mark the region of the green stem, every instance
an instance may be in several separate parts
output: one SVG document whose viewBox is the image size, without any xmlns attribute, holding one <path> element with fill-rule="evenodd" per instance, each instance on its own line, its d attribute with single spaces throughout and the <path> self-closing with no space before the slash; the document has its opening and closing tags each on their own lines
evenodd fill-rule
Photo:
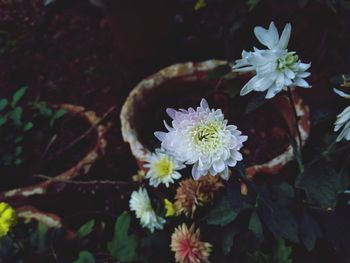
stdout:
<svg viewBox="0 0 350 263">
<path fill-rule="evenodd" d="M 302 155 L 301 151 L 302 145 L 302 139 L 301 134 L 299 128 L 299 117 L 297 113 L 296 106 L 292 93 L 291 88 L 289 87 L 287 87 L 287 92 L 290 104 L 291 104 L 295 118 L 295 128 L 297 133 L 299 144 L 299 146 L 297 142 L 297 146 L 295 150 L 299 152 L 295 153 L 300 173 L 303 173 L 304 171 L 304 166 L 302 160 Z"/>
</svg>

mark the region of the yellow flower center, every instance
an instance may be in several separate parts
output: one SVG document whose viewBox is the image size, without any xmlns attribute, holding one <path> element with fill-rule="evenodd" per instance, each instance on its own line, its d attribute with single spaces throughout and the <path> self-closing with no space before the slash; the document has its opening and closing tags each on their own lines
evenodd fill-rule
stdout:
<svg viewBox="0 0 350 263">
<path fill-rule="evenodd" d="M 209 152 L 213 151 L 219 147 L 221 142 L 220 136 L 219 132 L 221 128 L 219 123 L 215 122 L 211 122 L 203 125 L 197 126 L 193 131 L 193 138 L 195 145 L 197 145 L 202 152 Z"/>
<path fill-rule="evenodd" d="M 173 173 L 173 163 L 167 156 L 163 156 L 157 163 L 155 163 L 154 167 L 155 173 L 156 173 L 158 177 L 163 178 L 167 176 L 172 173 Z"/>
<path fill-rule="evenodd" d="M 287 57 L 282 58 L 278 58 L 277 61 L 277 69 L 281 72 L 283 72 L 292 67 L 298 59 L 298 56 L 293 53 L 294 52 L 290 52 L 285 56 Z"/>
</svg>

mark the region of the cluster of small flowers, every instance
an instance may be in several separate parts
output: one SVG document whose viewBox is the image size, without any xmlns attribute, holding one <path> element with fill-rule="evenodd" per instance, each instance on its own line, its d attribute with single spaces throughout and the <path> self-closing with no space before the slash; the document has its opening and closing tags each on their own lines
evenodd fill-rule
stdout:
<svg viewBox="0 0 350 263">
<path fill-rule="evenodd" d="M 155 136 L 161 141 L 161 148 L 150 154 L 146 157 L 144 166 L 146 170 L 145 174 L 140 173 L 133 178 L 139 182 L 143 179 L 148 179 L 149 185 L 156 188 L 163 184 L 167 188 L 182 177 L 179 171 L 183 169 L 188 165 L 192 165 L 192 177 L 181 181 L 177 189 L 174 203 L 165 198 L 164 203 L 166 211 L 165 217 L 183 214 L 193 217 L 196 208 L 212 201 L 214 197 L 214 193 L 224 186 L 220 179 L 229 179 L 229 167 L 233 167 L 244 158 L 239 151 L 247 139 L 234 125 L 228 125 L 221 110 L 210 109 L 206 100 L 202 99 L 199 107 L 179 110 L 167 109 L 167 113 L 172 119 L 172 127 L 165 122 L 166 132 L 156 132 Z M 172 237 L 171 248 L 175 253 L 176 262 L 205 262 L 209 256 L 211 245 L 199 240 L 199 229 L 195 230 L 194 224 L 189 228 L 184 224 L 176 229 Z M 141 226 L 147 228 L 152 232 L 156 229 L 163 229 L 165 219 L 157 215 L 152 205 L 146 188 L 141 187 L 138 191 L 134 191 L 129 202 L 131 210 L 135 212 L 136 216 L 140 221 Z"/>
<path fill-rule="evenodd" d="M 183 214 L 193 217 L 196 207 L 212 202 L 214 193 L 224 186 L 220 179 L 229 180 L 229 167 L 233 167 L 243 159 L 240 150 L 247 139 L 234 125 L 229 125 L 220 109 L 210 109 L 206 100 L 202 98 L 199 107 L 179 110 L 169 108 L 165 110 L 172 120 L 171 125 L 164 122 L 167 132 L 158 131 L 154 133 L 161 143 L 161 148 L 157 149 L 146 158 L 144 167 L 147 171 L 134 177 L 139 182 L 145 179 L 149 179 L 149 185 L 153 187 L 163 186 L 168 187 L 183 176 L 178 172 L 188 165 L 192 166 L 192 178 L 181 181 L 177 189 L 174 203 L 165 198 L 164 205 L 166 210 L 165 217 Z M 287 47 L 291 33 L 291 25 L 287 23 L 280 37 L 273 21 L 267 29 L 256 27 L 254 33 L 258 39 L 267 49 L 255 49 L 251 52 L 243 51 L 242 59 L 236 60 L 232 71 L 239 72 L 255 71 L 255 76 L 248 81 L 241 91 L 242 96 L 252 91 L 265 91 L 267 99 L 273 98 L 276 94 L 288 88 L 300 87 L 307 88 L 311 87 L 304 79 L 311 74 L 305 71 L 310 67 L 310 64 L 302 63 L 295 52 L 288 51 Z M 207 262 L 211 249 L 211 244 L 201 241 L 199 236 L 200 230 L 193 225 L 189 228 L 183 223 L 174 232 L 171 239 L 171 248 L 175 255 L 176 262 Z M 135 212 L 142 226 L 149 229 L 152 233 L 155 229 L 163 229 L 166 220 L 156 214 L 146 189 L 141 188 L 131 194 L 130 209 Z M 335 132 L 343 128 L 336 141 L 344 139 L 350 140 L 350 105 L 339 115 L 335 125 Z M 350 96 L 339 90 L 334 91 L 345 98 L 350 98 Z"/>
<path fill-rule="evenodd" d="M 14 209 L 8 204 L 3 202 L 1 202 L 0 205 L 0 238 L 6 236 L 14 225 L 16 224 L 17 220 L 16 213 Z"/>
</svg>

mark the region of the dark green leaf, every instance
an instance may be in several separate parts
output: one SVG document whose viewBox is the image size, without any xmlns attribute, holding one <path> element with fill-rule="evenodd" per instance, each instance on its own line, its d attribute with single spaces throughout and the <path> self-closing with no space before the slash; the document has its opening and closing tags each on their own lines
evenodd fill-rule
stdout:
<svg viewBox="0 0 350 263">
<path fill-rule="evenodd" d="M 0 102 L 0 111 L 4 110 L 8 104 L 8 103 L 7 99 L 1 99 Z"/>
<path fill-rule="evenodd" d="M 278 239 L 277 242 L 277 244 L 274 249 L 273 254 L 273 258 L 274 262 L 279 263 L 292 263 L 293 261 L 294 260 L 290 259 L 292 252 L 292 247 L 290 246 L 286 246 L 285 241 L 282 239 Z"/>
<path fill-rule="evenodd" d="M 39 114 L 45 117 L 52 117 L 53 113 L 53 110 L 47 106 L 48 105 L 44 102 L 42 102 L 38 104 L 38 106 Z"/>
<path fill-rule="evenodd" d="M 228 224 L 235 220 L 238 214 L 234 211 L 233 211 L 228 202 L 227 198 L 222 198 L 220 202 L 211 210 L 205 218 L 208 224 L 213 225 L 218 225 L 223 226 Z"/>
<path fill-rule="evenodd" d="M 116 222 L 112 241 L 108 245 L 108 249 L 111 254 L 114 258 L 119 260 L 123 262 L 132 262 L 136 257 L 136 250 L 138 243 L 137 237 L 133 235 L 128 235 L 129 228 L 130 224 L 130 215 L 126 212 L 125 212 L 119 216 Z"/>
<path fill-rule="evenodd" d="M 247 4 L 249 8 L 249 12 L 250 11 L 253 9 L 259 4 L 260 0 L 247 0 Z"/>
<path fill-rule="evenodd" d="M 254 96 L 248 103 L 245 109 L 245 110 L 244 114 L 248 114 L 256 110 L 262 106 L 270 100 L 266 99 L 265 98 L 266 92 L 257 92 Z"/>
<path fill-rule="evenodd" d="M 341 7 L 347 10 L 350 10 L 350 2 L 346 0 L 340 0 L 340 3 Z"/>
<path fill-rule="evenodd" d="M 15 109 L 9 113 L 9 118 L 13 121 L 15 125 L 19 125 L 18 126 L 22 124 L 21 118 L 22 118 L 23 109 L 20 107 L 15 107 L 17 108 L 13 108 Z"/>
<path fill-rule="evenodd" d="M 230 80 L 228 84 L 228 93 L 231 99 L 235 98 L 240 92 L 240 91 L 244 85 L 245 84 L 244 80 L 239 78 L 235 78 L 235 79 Z"/>
<path fill-rule="evenodd" d="M 18 158 L 17 158 L 14 163 L 15 165 L 19 165 L 23 163 L 23 160 Z"/>
<path fill-rule="evenodd" d="M 72 263 L 95 263 L 95 259 L 93 255 L 88 251 L 80 251 L 79 256 L 79 258 Z"/>
<path fill-rule="evenodd" d="M 298 234 L 298 226 L 292 214 L 285 208 L 271 201 L 268 197 L 260 196 L 258 200 L 259 202 L 259 213 L 264 223 L 273 235 L 277 238 L 284 238 L 288 240 L 296 243 L 299 241 Z"/>
<path fill-rule="evenodd" d="M 6 123 L 7 121 L 7 116 L 0 116 L 0 127 Z"/>
<path fill-rule="evenodd" d="M 57 120 L 64 116 L 67 112 L 65 109 L 60 109 L 56 111 L 52 117 L 50 121 L 50 125 L 53 126 L 56 120 Z"/>
<path fill-rule="evenodd" d="M 271 188 L 271 195 L 273 200 L 279 205 L 283 206 L 287 206 L 294 197 L 295 195 L 294 187 L 286 182 L 282 182 L 282 183 L 272 185 Z"/>
<path fill-rule="evenodd" d="M 324 209 L 334 209 L 336 204 L 336 199 L 338 194 L 345 190 L 342 185 L 342 181 L 341 178 L 330 164 L 326 162 L 316 162 L 306 168 L 304 173 L 300 174 L 296 181 L 295 186 L 298 188 L 303 189 L 306 193 L 309 203 L 319 206 Z"/>
<path fill-rule="evenodd" d="M 194 8 L 196 11 L 200 9 L 205 7 L 206 5 L 206 4 L 205 0 L 197 0 L 195 5 Z"/>
<path fill-rule="evenodd" d="M 221 65 L 217 67 L 208 73 L 208 77 L 207 75 L 208 80 L 213 80 L 222 78 L 224 76 L 230 72 L 231 72 L 232 69 L 231 69 L 230 65 L 226 64 L 225 65 Z"/>
<path fill-rule="evenodd" d="M 229 226 L 225 228 L 223 228 L 222 235 L 222 250 L 224 255 L 225 255 L 229 254 L 233 246 L 235 237 L 239 232 L 239 228 L 235 226 Z"/>
<path fill-rule="evenodd" d="M 95 220 L 93 219 L 91 220 L 90 220 L 82 226 L 79 229 L 77 233 L 77 238 L 81 239 L 89 235 L 92 231 L 95 224 Z"/>
<path fill-rule="evenodd" d="M 315 246 L 315 245 L 317 238 L 321 237 L 321 232 L 318 224 L 306 210 L 303 210 L 300 220 L 300 236 L 301 240 L 308 251 L 311 251 Z"/>
<path fill-rule="evenodd" d="M 251 215 L 251 217 L 249 223 L 248 228 L 259 240 L 263 240 L 263 229 L 261 221 L 256 211 L 254 210 Z"/>
<path fill-rule="evenodd" d="M 29 88 L 27 87 L 23 87 L 19 89 L 14 93 L 12 100 L 11 105 L 13 108 L 16 107 L 16 106 L 19 101 L 24 95 L 26 91 Z"/>
<path fill-rule="evenodd" d="M 16 157 L 20 155 L 21 154 L 23 149 L 22 148 L 21 146 L 17 146 L 15 149 L 15 155 Z"/>
<path fill-rule="evenodd" d="M 32 129 L 33 127 L 33 123 L 31 122 L 27 122 L 29 123 L 26 123 L 23 129 L 23 131 L 28 131 Z"/>
<path fill-rule="evenodd" d="M 23 136 L 16 136 L 15 140 L 15 144 L 16 144 L 22 141 L 23 140 Z"/>
<path fill-rule="evenodd" d="M 38 224 L 37 235 L 38 233 L 37 240 L 37 246 L 39 251 L 41 252 L 45 250 L 47 238 L 48 228 L 48 226 L 42 223 L 40 223 Z"/>
</svg>

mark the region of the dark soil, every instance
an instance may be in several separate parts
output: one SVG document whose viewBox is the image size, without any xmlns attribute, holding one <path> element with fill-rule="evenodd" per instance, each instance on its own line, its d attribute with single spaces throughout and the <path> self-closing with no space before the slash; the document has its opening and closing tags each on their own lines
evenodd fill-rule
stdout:
<svg viewBox="0 0 350 263">
<path fill-rule="evenodd" d="M 42 181 L 42 180 L 34 175 L 55 176 L 66 171 L 75 165 L 94 147 L 97 137 L 96 131 L 92 131 L 89 135 L 70 147 L 64 150 L 69 144 L 91 127 L 87 120 L 77 115 L 67 114 L 59 120 L 51 127 L 48 119 L 42 117 L 37 119 L 34 123 L 34 128 L 28 132 L 24 134 L 23 145 L 23 154 L 20 156 L 23 161 L 21 165 L 1 166 L 1 182 L 0 190 L 3 191 L 30 185 Z"/>
<path fill-rule="evenodd" d="M 350 59 L 350 17 L 348 12 L 341 11 L 336 14 L 327 6 L 326 1 L 309 1 L 304 8 L 299 7 L 299 3 L 304 1 L 260 1 L 259 7 L 249 13 L 245 5 L 238 1 L 223 0 L 210 2 L 210 8 L 205 8 L 197 12 L 193 11 L 193 2 L 185 0 L 177 2 L 172 19 L 173 36 L 164 42 L 164 52 L 132 59 L 119 47 L 127 47 L 128 43 L 122 38 L 115 38 L 102 10 L 89 4 L 87 0 L 58 0 L 52 5 L 45 7 L 42 0 L 0 0 L 0 98 L 10 96 L 16 90 L 24 85 L 29 87 L 27 100 L 39 98 L 50 103 L 69 103 L 81 105 L 97 112 L 101 117 L 111 106 L 116 106 L 116 110 L 106 118 L 104 124 L 109 122 L 111 126 L 107 134 L 108 143 L 105 155 L 92 168 L 87 176 L 77 180 L 124 180 L 129 182 L 137 167 L 128 145 L 123 142 L 120 129 L 119 113 L 126 96 L 137 83 L 149 75 L 168 65 L 179 62 L 190 61 L 198 61 L 215 58 L 232 61 L 240 56 L 242 49 L 258 45 L 252 33 L 255 25 L 267 26 L 270 21 L 275 21 L 278 28 L 282 29 L 286 22 L 292 22 L 293 32 L 289 48 L 296 51 L 305 62 L 312 61 L 310 82 L 314 87 L 301 93 L 311 107 L 312 113 L 323 107 L 332 107 L 337 113 L 348 103 L 333 93 L 329 80 L 333 75 L 349 71 Z M 12 204 L 18 206 L 26 202 L 31 203 L 41 209 L 59 214 L 67 224 L 78 228 L 90 218 L 107 218 L 114 221 L 116 216 L 127 207 L 126 195 L 132 190 L 132 185 L 119 188 L 110 185 L 106 186 L 66 184 L 62 183 L 62 193 L 58 195 L 39 196 Z M 255 131 L 250 130 L 252 119 L 247 120 L 247 124 L 239 124 L 244 133 L 255 139 L 246 144 L 252 160 L 259 161 L 256 156 L 268 159 L 264 153 L 274 149 L 278 152 L 284 149 L 261 144 L 260 138 L 267 138 L 267 142 L 280 138 L 278 145 L 284 145 L 285 137 L 279 137 L 282 127 L 278 126 L 270 132 L 266 132 L 266 127 L 279 122 L 277 113 L 259 118 L 260 129 Z M 164 110 L 155 105 L 152 121 L 158 125 L 151 126 L 144 123 L 148 136 L 144 141 L 153 140 L 153 131 L 163 129 Z M 230 108 L 230 103 L 219 94 L 208 94 L 208 101 L 213 108 L 222 108 L 226 113 Z M 167 105 L 167 107 L 188 107 L 198 105 L 201 97 L 196 97 L 192 100 Z M 60 163 L 55 167 L 49 168 L 56 172 L 64 166 Z M 271 123 L 264 121 L 267 116 L 270 121 L 271 115 L 276 116 L 271 119 Z M 137 19 L 131 23 L 143 26 Z M 154 16 L 163 11 L 154 9 Z M 127 22 L 123 30 L 128 32 Z M 260 148 L 252 153 L 258 144 Z M 216 104 L 215 96 L 220 98 Z M 233 119 L 232 123 L 240 123 Z"/>
</svg>

